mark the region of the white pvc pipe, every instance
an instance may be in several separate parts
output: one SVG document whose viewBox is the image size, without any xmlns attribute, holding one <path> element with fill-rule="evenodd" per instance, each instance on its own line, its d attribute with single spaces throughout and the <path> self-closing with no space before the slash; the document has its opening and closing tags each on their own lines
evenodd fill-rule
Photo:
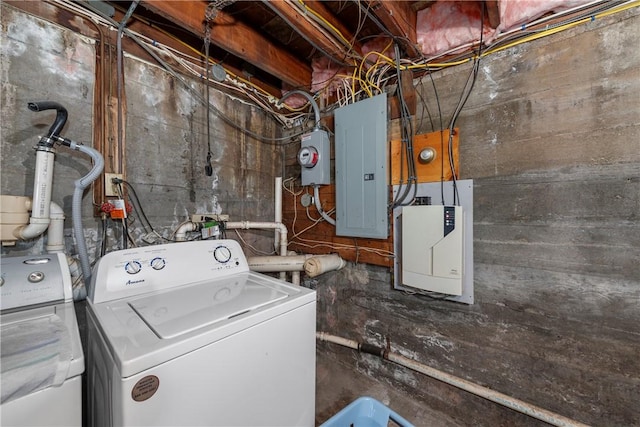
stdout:
<svg viewBox="0 0 640 427">
<path fill-rule="evenodd" d="M 249 266 L 251 270 L 259 272 L 283 272 L 302 271 L 306 260 L 314 255 L 306 254 L 308 255 L 267 256 L 259 256 L 249 257 L 247 260 Z"/>
<path fill-rule="evenodd" d="M 47 232 L 47 243 L 45 247 L 46 251 L 50 253 L 60 252 L 64 252 L 65 248 L 64 241 L 64 222 L 65 218 L 63 210 L 60 206 L 53 202 L 50 202 L 50 223 Z"/>
<path fill-rule="evenodd" d="M 291 273 L 291 283 L 298 286 L 300 285 L 300 273 L 299 271 L 295 271 Z"/>
<path fill-rule="evenodd" d="M 275 189 L 274 196 L 275 200 L 274 213 L 274 221 L 277 223 L 282 223 L 282 177 L 275 177 Z M 274 229 L 274 247 L 277 249 L 278 242 L 280 241 L 280 233 L 278 229 Z M 280 279 L 286 280 L 286 274 L 283 270 L 280 274 Z"/>
<path fill-rule="evenodd" d="M 186 222 L 182 224 L 181 224 L 177 230 L 176 230 L 174 238 L 175 238 L 175 241 L 179 242 L 186 241 L 186 233 L 188 232 L 197 231 L 197 224 L 192 222 Z"/>
<path fill-rule="evenodd" d="M 336 254 L 332 254 L 328 255 L 317 255 L 307 260 L 304 264 L 304 270 L 309 277 L 315 277 L 326 272 L 340 269 L 346 266 L 346 261 Z"/>
<path fill-rule="evenodd" d="M 389 352 L 384 356 L 388 360 L 458 388 L 519 412 L 553 425 L 563 427 L 588 427 L 587 425 L 504 394 L 444 372 L 438 370 L 393 352 Z M 357 350 L 361 348 L 358 342 L 323 332 L 316 332 L 317 339 L 333 343 Z"/>
<path fill-rule="evenodd" d="M 36 150 L 36 161 L 34 178 L 33 195 L 31 207 L 32 213 L 28 225 L 24 225 L 15 229 L 13 233 L 16 238 L 23 240 L 32 239 L 41 235 L 48 227 L 50 220 L 49 216 L 52 190 L 52 186 L 55 151 L 51 148 Z"/>
</svg>

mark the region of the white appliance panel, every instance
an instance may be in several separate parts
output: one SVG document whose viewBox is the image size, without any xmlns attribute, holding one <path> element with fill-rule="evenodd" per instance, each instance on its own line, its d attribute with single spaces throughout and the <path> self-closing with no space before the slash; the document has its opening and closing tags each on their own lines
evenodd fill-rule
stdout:
<svg viewBox="0 0 640 427">
<path fill-rule="evenodd" d="M 185 357 L 179 357 L 125 379 L 119 379 L 116 369 L 113 380 L 114 387 L 110 398 L 115 405 L 112 424 L 116 426 L 279 426 L 313 426 L 315 417 L 315 303 L 306 305 L 291 312 L 255 326 L 197 350 Z M 133 401 L 132 392 L 137 382 L 148 376 L 158 377 L 158 387 L 154 395 L 142 402 Z"/>
<path fill-rule="evenodd" d="M 66 370 L 66 376 L 61 384 L 46 387 L 14 399 L 5 401 L 0 408 L 0 425 L 13 426 L 82 426 L 82 374 L 85 370 L 84 355 L 79 333 L 72 295 L 72 287 L 66 256 L 61 253 L 2 258 L 2 308 L 1 323 L 5 330 L 17 330 L 28 331 L 41 326 L 43 321 L 58 324 L 65 343 L 63 354 L 68 355 L 68 359 L 60 360 Z M 32 356 L 27 346 L 24 353 L 25 361 L 30 361 Z M 29 369 L 33 374 L 33 365 L 26 365 L 23 369 Z M 36 349 L 40 343 L 33 343 Z M 5 336 L 5 345 L 9 338 Z"/>
<path fill-rule="evenodd" d="M 163 249 L 164 268 L 153 271 L 147 268 L 144 282 L 135 283 L 135 291 L 122 284 L 123 259 L 116 259 L 121 255 L 130 259 L 130 254 L 111 254 L 104 269 L 99 264 L 94 279 L 95 293 L 100 302 L 88 299 L 89 346 L 88 382 L 90 421 L 97 426 L 212 425 L 225 426 L 290 426 L 313 425 L 315 416 L 315 292 L 245 269 L 246 261 L 236 242 L 223 240 L 214 242 L 193 242 L 176 244 Z M 190 270 L 187 282 L 177 269 L 161 279 L 157 273 L 170 265 Z M 203 257 L 195 255 L 193 250 L 202 250 L 209 254 Z M 212 258 L 215 248 L 226 248 Z M 198 258 L 202 263 L 191 263 Z"/>
<path fill-rule="evenodd" d="M 160 338 L 167 339 L 202 328 L 256 309 L 287 297 L 288 293 L 264 285 L 254 280 L 250 280 L 244 275 L 234 279 L 228 279 L 211 283 L 204 283 L 192 286 L 187 286 L 174 290 L 133 299 L 128 303 L 131 307 L 140 317 Z"/>
</svg>

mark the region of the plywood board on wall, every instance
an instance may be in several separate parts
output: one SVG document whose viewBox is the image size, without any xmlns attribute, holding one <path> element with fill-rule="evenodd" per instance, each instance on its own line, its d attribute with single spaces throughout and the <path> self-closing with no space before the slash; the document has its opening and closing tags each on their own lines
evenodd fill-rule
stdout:
<svg viewBox="0 0 640 427">
<path fill-rule="evenodd" d="M 457 129 L 454 129 L 451 144 L 451 157 L 449 153 L 449 129 L 446 130 L 417 135 L 414 136 L 413 146 L 416 162 L 417 182 L 420 183 L 441 181 L 440 180 L 448 181 L 452 179 L 452 171 L 449 162 L 452 157 L 457 176 L 459 167 L 459 133 Z M 397 185 L 401 183 L 406 183 L 407 177 L 407 162 L 406 158 L 401 151 L 403 147 L 400 138 L 391 140 L 391 161 L 390 161 L 392 185 Z M 426 164 L 420 163 L 418 160 L 419 153 L 423 150 L 431 147 L 436 153 L 435 159 Z M 401 175 L 401 170 L 404 171 Z"/>
</svg>

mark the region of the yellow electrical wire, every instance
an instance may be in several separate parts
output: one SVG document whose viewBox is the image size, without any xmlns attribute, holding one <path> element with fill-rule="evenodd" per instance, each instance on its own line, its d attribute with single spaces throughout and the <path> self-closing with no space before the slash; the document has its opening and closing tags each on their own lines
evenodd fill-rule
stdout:
<svg viewBox="0 0 640 427">
<path fill-rule="evenodd" d="M 320 20 L 340 38 L 349 50 L 349 51 L 354 52 L 355 50 L 353 46 L 337 28 L 318 13 L 306 5 L 303 0 L 298 0 L 298 3 L 303 7 L 305 11 L 309 12 L 315 16 Z M 361 55 L 357 55 L 358 58 Z"/>
</svg>

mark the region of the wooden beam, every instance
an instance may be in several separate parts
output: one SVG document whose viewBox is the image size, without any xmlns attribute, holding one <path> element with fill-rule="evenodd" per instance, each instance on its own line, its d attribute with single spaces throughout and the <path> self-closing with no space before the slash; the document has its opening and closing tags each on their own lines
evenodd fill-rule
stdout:
<svg viewBox="0 0 640 427">
<path fill-rule="evenodd" d="M 273 10 L 274 12 L 286 21 L 286 23 L 307 40 L 318 47 L 321 52 L 339 62 L 345 62 L 350 55 L 350 51 L 338 37 L 334 38 L 328 36 L 311 23 L 302 15 L 305 13 L 289 1 L 277 1 L 263 0 L 263 3 Z M 316 13 L 336 27 L 335 17 L 330 14 L 324 5 L 318 3 L 313 5 L 312 11 L 305 12 L 309 15 Z M 344 31 L 340 32 L 344 35 Z M 360 50 L 356 53 L 360 54 Z M 309 7 L 309 5 L 304 6 Z"/>
<path fill-rule="evenodd" d="M 148 23 L 138 21 L 134 14 L 134 18 L 128 22 L 127 28 L 150 38 L 161 44 L 168 46 L 184 54 L 197 57 L 199 55 L 188 47 Z M 282 88 L 265 83 L 254 77 L 251 82 L 265 91 L 278 98 L 282 96 Z M 242 76 L 242 70 L 225 63 L 224 67 L 237 76 Z M 219 62 L 215 58 L 211 58 L 215 62 Z M 201 63 L 204 64 L 204 58 Z M 198 51 L 197 47 L 195 50 Z"/>
<path fill-rule="evenodd" d="M 358 54 L 362 54 L 362 45 L 356 39 L 356 35 L 335 16 L 325 5 L 323 1 L 315 0 L 308 0 L 304 2 L 308 7 L 320 15 L 324 19 L 331 23 L 348 41 L 352 42 L 352 47 Z"/>
<path fill-rule="evenodd" d="M 411 2 L 403 1 L 368 0 L 369 5 L 376 16 L 393 35 L 402 39 L 406 51 L 409 56 L 414 57 L 420 56 L 420 52 L 418 47 L 416 31 L 417 13 L 411 6 Z"/>
<path fill-rule="evenodd" d="M 311 83 L 311 68 L 282 48 L 273 44 L 255 30 L 221 11 L 220 11 L 215 18 L 211 27 L 211 42 L 220 47 L 289 84 L 295 87 L 309 88 Z M 168 19 L 198 36 L 202 37 L 204 32 L 206 1 L 154 1 L 146 0 L 141 4 L 148 9 Z"/>
</svg>

